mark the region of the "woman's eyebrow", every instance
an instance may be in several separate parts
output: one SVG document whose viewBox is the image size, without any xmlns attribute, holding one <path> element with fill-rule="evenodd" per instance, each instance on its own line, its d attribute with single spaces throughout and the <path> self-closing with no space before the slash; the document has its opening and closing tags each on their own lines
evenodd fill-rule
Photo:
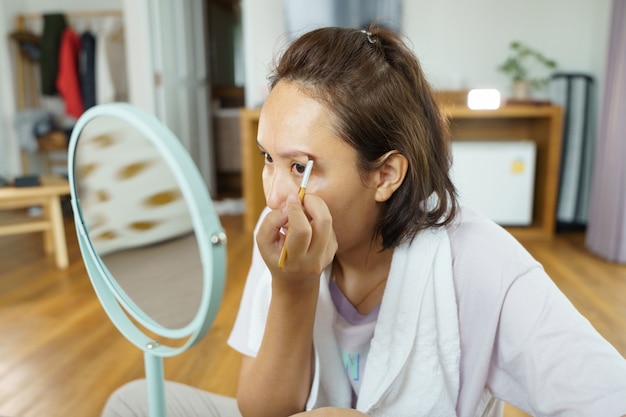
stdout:
<svg viewBox="0 0 626 417">
<path fill-rule="evenodd" d="M 316 158 L 312 155 L 309 153 L 305 151 L 295 150 L 291 150 L 293 151 L 281 152 L 283 153 L 271 154 L 275 157 L 278 156 L 284 158 L 294 158 L 305 157 L 309 159 L 315 160 Z M 260 150 L 269 154 L 265 149 L 260 143 L 261 142 L 257 141 L 257 145 Z"/>
</svg>

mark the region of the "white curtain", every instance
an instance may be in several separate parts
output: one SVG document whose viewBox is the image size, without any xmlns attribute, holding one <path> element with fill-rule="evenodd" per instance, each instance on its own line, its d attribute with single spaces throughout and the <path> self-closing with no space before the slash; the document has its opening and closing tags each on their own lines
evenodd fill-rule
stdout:
<svg viewBox="0 0 626 417">
<path fill-rule="evenodd" d="M 626 116 L 626 23 L 626 0 L 613 0 L 607 68 L 604 94 L 600 109 L 599 123 L 593 174 L 586 241 L 586 245 L 589 250 L 601 257 L 614 262 L 626 263 Z"/>
</svg>

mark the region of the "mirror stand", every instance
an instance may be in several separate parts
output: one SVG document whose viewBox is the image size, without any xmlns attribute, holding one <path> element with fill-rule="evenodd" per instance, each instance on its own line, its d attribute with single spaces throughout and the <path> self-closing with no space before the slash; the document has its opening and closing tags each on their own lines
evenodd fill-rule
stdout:
<svg viewBox="0 0 626 417">
<path fill-rule="evenodd" d="M 130 318 L 102 279 L 94 278 L 102 276 L 101 266 L 90 257 L 84 256 L 84 262 L 97 295 L 106 312 L 119 330 L 124 335 L 136 345 L 143 343 L 144 365 L 147 389 L 149 417 L 166 417 L 165 392 L 165 384 L 163 356 L 173 356 L 173 352 L 167 350 L 163 351 L 161 344 L 144 334 Z M 90 251 L 88 240 L 84 234 L 78 233 L 79 248 L 83 254 Z M 158 351 L 162 351 L 159 356 Z"/>
<path fill-rule="evenodd" d="M 149 350 L 144 351 L 145 374 L 146 374 L 149 415 L 152 417 L 166 417 L 165 408 L 165 396 L 163 358 L 153 354 Z"/>
<path fill-rule="evenodd" d="M 149 416 L 166 417 L 163 358 L 179 354 L 199 341 L 207 332 L 217 314 L 224 288 L 226 237 L 203 180 L 188 152 L 177 138 L 152 115 L 125 102 L 93 106 L 79 118 L 72 132 L 68 155 L 68 168 L 72 206 L 79 247 L 94 290 L 111 321 L 128 340 L 143 351 L 148 394 Z"/>
</svg>

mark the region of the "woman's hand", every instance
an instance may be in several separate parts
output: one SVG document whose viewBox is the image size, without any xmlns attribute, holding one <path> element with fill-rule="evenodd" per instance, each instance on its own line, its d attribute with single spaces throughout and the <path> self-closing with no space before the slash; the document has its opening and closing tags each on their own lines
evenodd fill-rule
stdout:
<svg viewBox="0 0 626 417">
<path fill-rule="evenodd" d="M 356 410 L 347 408 L 331 407 L 324 407 L 305 412 L 303 412 L 292 415 L 291 417 L 363 417 L 367 415 Z"/>
<path fill-rule="evenodd" d="M 275 278 L 295 279 L 301 281 L 307 278 L 319 277 L 320 273 L 331 263 L 337 248 L 337 243 L 332 224 L 332 219 L 327 205 L 322 199 L 312 194 L 306 194 L 301 204 L 296 195 L 289 195 L 284 209 L 271 211 L 263 221 L 257 233 L 257 243 L 262 256 L 266 264 Z M 278 267 L 278 262 L 282 248 L 286 244 L 287 256 L 283 269 Z M 288 225 L 288 232 L 286 236 L 280 230 Z"/>
<path fill-rule="evenodd" d="M 305 408 L 313 378 L 313 332 L 321 272 L 331 263 L 337 248 L 337 243 L 328 206 L 317 196 L 310 194 L 305 196 L 302 204 L 295 195 L 288 197 L 286 207 L 282 210 L 275 210 L 267 214 L 257 232 L 257 243 L 261 254 L 272 275 L 272 292 L 263 339 L 256 357 L 246 358 L 242 363 L 237 395 L 239 407 L 243 416 L 269 417 L 279 415 L 289 415 Z M 283 269 L 277 266 L 284 242 L 287 246 L 287 256 Z M 279 230 L 289 224 L 289 231 L 286 237 Z"/>
</svg>

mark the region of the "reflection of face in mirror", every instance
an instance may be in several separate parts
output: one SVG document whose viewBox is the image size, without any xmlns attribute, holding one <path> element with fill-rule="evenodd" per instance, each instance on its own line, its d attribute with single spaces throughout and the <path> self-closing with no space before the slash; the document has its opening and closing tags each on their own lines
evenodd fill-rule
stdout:
<svg viewBox="0 0 626 417">
<path fill-rule="evenodd" d="M 89 121 L 80 132 L 75 153 L 75 174 L 83 220 L 93 246 L 114 279 L 126 295 L 151 319 L 168 328 L 179 328 L 189 323 L 198 311 L 202 290 L 202 266 L 190 214 L 175 177 L 153 143 L 127 122 L 112 116 L 98 116 Z"/>
</svg>

